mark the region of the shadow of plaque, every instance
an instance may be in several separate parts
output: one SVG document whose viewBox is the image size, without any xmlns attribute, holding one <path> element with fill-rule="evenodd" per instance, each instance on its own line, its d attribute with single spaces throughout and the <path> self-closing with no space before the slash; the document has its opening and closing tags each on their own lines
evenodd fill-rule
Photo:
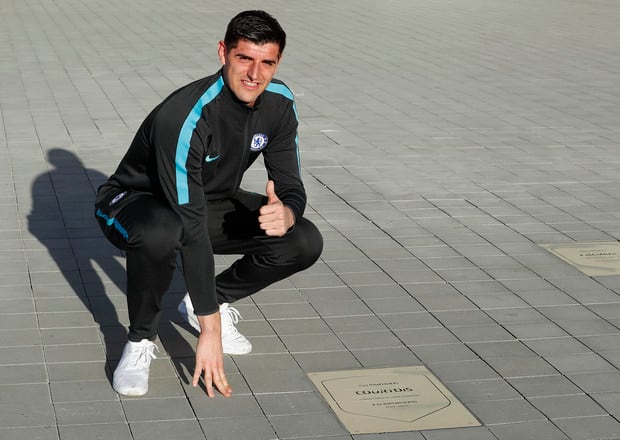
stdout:
<svg viewBox="0 0 620 440">
<path fill-rule="evenodd" d="M 620 242 L 582 242 L 547 244 L 538 244 L 542 247 L 569 264 L 573 266 L 588 276 L 599 276 L 620 275 Z"/>
<path fill-rule="evenodd" d="M 308 373 L 309 377 L 347 430 L 353 434 L 364 434 L 423 430 L 458 427 L 481 426 L 478 421 L 431 372 L 422 366 L 369 369 Z"/>
</svg>

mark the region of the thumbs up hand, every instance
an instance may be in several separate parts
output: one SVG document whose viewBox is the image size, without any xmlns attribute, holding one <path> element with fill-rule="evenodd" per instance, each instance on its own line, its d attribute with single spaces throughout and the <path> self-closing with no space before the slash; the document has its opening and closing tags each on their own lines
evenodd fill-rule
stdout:
<svg viewBox="0 0 620 440">
<path fill-rule="evenodd" d="M 275 185 L 273 181 L 269 180 L 266 187 L 267 203 L 260 208 L 258 220 L 261 229 L 265 231 L 266 235 L 271 236 L 283 236 L 294 225 L 295 221 L 294 215 L 291 209 L 283 204 L 275 193 Z"/>
<path fill-rule="evenodd" d="M 275 185 L 273 181 L 269 180 L 267 183 L 266 188 L 266 192 L 268 200 L 268 204 L 275 204 L 279 202 L 279 198 L 277 196 L 275 192 Z"/>
</svg>

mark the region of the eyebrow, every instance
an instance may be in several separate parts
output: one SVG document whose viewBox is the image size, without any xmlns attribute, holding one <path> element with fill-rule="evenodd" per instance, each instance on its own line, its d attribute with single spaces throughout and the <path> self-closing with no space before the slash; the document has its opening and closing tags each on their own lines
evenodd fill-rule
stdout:
<svg viewBox="0 0 620 440">
<path fill-rule="evenodd" d="M 250 60 L 254 60 L 255 58 L 241 52 L 237 52 L 234 56 L 240 58 L 248 59 Z M 276 64 L 277 62 L 277 60 L 270 59 L 266 59 L 261 61 L 264 63 L 271 64 Z"/>
</svg>

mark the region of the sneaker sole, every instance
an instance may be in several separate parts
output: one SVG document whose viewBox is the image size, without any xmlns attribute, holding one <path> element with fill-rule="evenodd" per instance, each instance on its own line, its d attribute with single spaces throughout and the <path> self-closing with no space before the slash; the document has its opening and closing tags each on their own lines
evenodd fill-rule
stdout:
<svg viewBox="0 0 620 440">
<path fill-rule="evenodd" d="M 250 347 L 249 350 L 242 350 L 244 351 L 238 350 L 233 350 L 225 349 L 224 347 L 223 351 L 225 354 L 234 355 L 242 355 L 251 353 L 252 349 L 252 347 Z"/>
<path fill-rule="evenodd" d="M 135 391 L 130 390 L 126 392 L 121 392 L 118 388 L 114 383 L 113 386 L 114 391 L 121 395 L 129 397 L 138 397 L 146 395 L 148 393 L 148 389 L 144 392 L 142 393 Z"/>
</svg>

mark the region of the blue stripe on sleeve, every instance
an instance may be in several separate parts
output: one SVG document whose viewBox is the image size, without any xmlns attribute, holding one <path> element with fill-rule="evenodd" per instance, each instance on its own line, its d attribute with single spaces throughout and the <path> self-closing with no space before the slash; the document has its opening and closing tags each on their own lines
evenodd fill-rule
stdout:
<svg viewBox="0 0 620 440">
<path fill-rule="evenodd" d="M 212 101 L 221 91 L 224 85 L 223 77 L 220 77 L 198 100 L 183 123 L 177 143 L 175 159 L 176 179 L 177 196 L 178 204 L 181 205 L 189 203 L 189 190 L 187 170 L 186 166 L 187 160 L 189 154 L 191 137 L 201 116 L 203 107 Z"/>
<path fill-rule="evenodd" d="M 282 84 L 270 83 L 265 90 L 275 93 L 279 94 L 292 101 L 293 109 L 295 116 L 296 120 L 299 121 L 296 105 L 292 91 L 286 86 Z M 297 133 L 295 139 L 297 159 L 299 171 L 301 175 L 301 167 L 299 151 L 299 145 L 298 136 Z"/>
</svg>

